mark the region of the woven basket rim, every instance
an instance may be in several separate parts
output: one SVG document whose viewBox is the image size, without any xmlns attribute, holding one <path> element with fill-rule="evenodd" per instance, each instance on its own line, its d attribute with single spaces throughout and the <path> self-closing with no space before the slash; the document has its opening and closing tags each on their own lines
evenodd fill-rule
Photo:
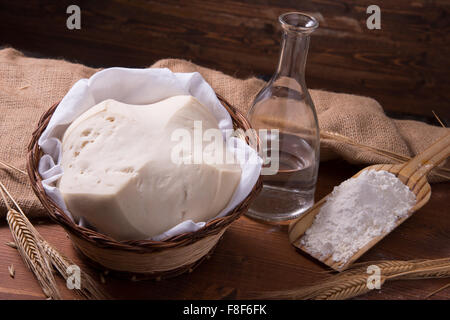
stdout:
<svg viewBox="0 0 450 320">
<path fill-rule="evenodd" d="M 210 221 L 202 228 L 194 232 L 189 232 L 174 236 L 163 241 L 143 240 L 137 240 L 119 241 L 91 229 L 79 226 L 72 221 L 55 202 L 46 195 L 42 185 L 42 178 L 38 172 L 39 161 L 42 155 L 42 151 L 38 145 L 38 141 L 42 133 L 47 126 L 59 102 L 57 102 L 46 112 L 42 115 L 34 132 L 28 147 L 27 169 L 32 188 L 34 192 L 46 210 L 51 219 L 62 226 L 65 230 L 75 236 L 90 242 L 97 246 L 111 249 L 138 252 L 150 252 L 159 251 L 171 248 L 189 245 L 203 238 L 216 234 L 229 225 L 247 211 L 251 201 L 259 192 L 262 187 L 262 180 L 261 175 L 249 195 L 226 216 L 214 219 Z M 226 108 L 232 119 L 234 128 L 240 128 L 244 130 L 251 129 L 251 125 L 244 115 L 235 108 L 230 105 L 223 97 L 217 95 L 223 106 Z"/>
</svg>

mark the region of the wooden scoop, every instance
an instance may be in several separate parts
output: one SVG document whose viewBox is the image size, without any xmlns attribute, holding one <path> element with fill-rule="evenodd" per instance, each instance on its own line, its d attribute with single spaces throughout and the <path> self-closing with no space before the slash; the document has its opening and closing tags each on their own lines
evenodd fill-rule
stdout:
<svg viewBox="0 0 450 320">
<path fill-rule="evenodd" d="M 414 213 L 427 203 L 431 195 L 431 188 L 426 178 L 427 174 L 435 167 L 450 156 L 450 134 L 447 134 L 435 142 L 427 149 L 406 163 L 393 165 L 389 164 L 383 164 L 370 166 L 362 170 L 352 177 L 356 177 L 362 172 L 366 170 L 384 170 L 394 174 L 406 185 L 412 190 L 416 197 L 416 204 L 408 211 L 407 215 L 396 222 L 396 227 L 402 223 Z M 305 232 L 312 224 L 321 207 L 325 203 L 327 196 L 317 202 L 317 203 L 300 217 L 292 222 L 289 227 L 289 239 L 292 244 L 337 271 L 342 271 L 347 268 L 362 255 L 387 235 L 388 233 L 383 234 L 375 238 L 360 249 L 344 264 L 334 261 L 331 256 L 321 257 L 310 252 L 300 243 L 301 238 Z"/>
</svg>

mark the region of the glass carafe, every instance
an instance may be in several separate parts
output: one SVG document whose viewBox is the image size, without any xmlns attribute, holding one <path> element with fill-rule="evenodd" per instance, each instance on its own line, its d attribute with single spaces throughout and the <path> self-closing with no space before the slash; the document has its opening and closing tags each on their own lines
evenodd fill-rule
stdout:
<svg viewBox="0 0 450 320">
<path fill-rule="evenodd" d="M 279 20 L 282 27 L 282 42 L 278 67 L 272 78 L 262 90 L 257 95 L 249 112 L 248 117 L 252 125 L 258 132 L 260 139 L 260 154 L 264 160 L 264 164 L 262 172 L 263 180 L 263 188 L 261 192 L 251 205 L 247 215 L 256 218 L 268 221 L 277 221 L 293 219 L 299 216 L 313 205 L 315 188 L 319 164 L 319 146 L 320 142 L 318 121 L 314 106 L 305 83 L 305 66 L 310 38 L 310 34 L 318 27 L 318 22 L 314 17 L 298 12 L 293 12 L 280 15 Z"/>
</svg>

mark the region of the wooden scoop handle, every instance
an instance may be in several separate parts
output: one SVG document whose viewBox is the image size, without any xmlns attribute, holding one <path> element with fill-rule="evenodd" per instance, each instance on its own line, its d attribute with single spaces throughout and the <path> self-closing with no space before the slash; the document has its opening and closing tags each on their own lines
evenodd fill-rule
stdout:
<svg viewBox="0 0 450 320">
<path fill-rule="evenodd" d="M 426 175 L 434 168 L 447 158 L 450 156 L 450 133 L 448 133 L 436 141 L 429 147 L 406 163 L 402 169 L 398 172 L 398 177 L 402 182 L 410 187 L 414 186 L 416 182 Z"/>
</svg>

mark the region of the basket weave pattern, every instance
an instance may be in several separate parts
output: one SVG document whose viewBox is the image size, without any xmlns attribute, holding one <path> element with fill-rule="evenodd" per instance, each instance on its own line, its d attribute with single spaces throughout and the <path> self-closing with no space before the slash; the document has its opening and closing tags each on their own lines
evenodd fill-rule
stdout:
<svg viewBox="0 0 450 320">
<path fill-rule="evenodd" d="M 210 254 L 230 224 L 247 211 L 251 201 L 261 190 L 262 182 L 260 178 L 249 195 L 231 212 L 226 216 L 211 220 L 201 230 L 181 234 L 162 241 L 143 240 L 119 241 L 91 229 L 79 226 L 70 219 L 54 201 L 47 196 L 42 185 L 42 178 L 38 172 L 39 161 L 42 155 L 42 151 L 38 145 L 39 138 L 47 126 L 58 104 L 58 102 L 42 115 L 37 128 L 33 133 L 28 149 L 28 159 L 27 168 L 32 188 L 50 217 L 67 231 L 75 247 L 80 251 L 90 260 L 101 267 L 115 271 L 134 274 L 146 278 L 157 278 L 173 276 L 191 270 Z M 227 103 L 221 96 L 218 97 L 231 116 L 234 128 L 246 130 L 251 128 L 249 122 L 242 114 Z"/>
</svg>

